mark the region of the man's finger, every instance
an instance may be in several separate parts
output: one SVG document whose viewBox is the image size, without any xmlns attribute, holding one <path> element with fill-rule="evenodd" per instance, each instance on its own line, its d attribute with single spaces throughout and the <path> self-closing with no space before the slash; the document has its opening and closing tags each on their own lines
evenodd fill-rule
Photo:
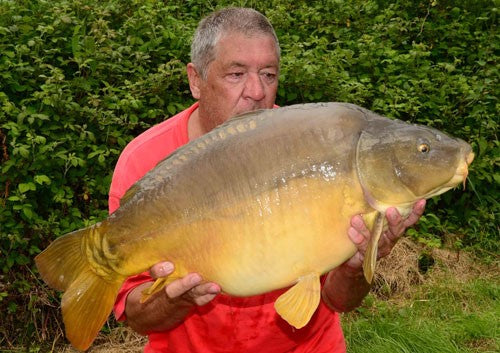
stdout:
<svg viewBox="0 0 500 353">
<path fill-rule="evenodd" d="M 174 271 L 174 266 L 172 263 L 168 262 L 161 262 L 154 265 L 150 268 L 150 275 L 155 279 L 168 276 L 169 275 Z"/>
<path fill-rule="evenodd" d="M 393 207 L 389 207 L 386 211 L 386 216 L 388 223 L 389 226 L 400 226 L 398 225 L 402 222 L 402 218 L 397 208 Z"/>
<path fill-rule="evenodd" d="M 403 219 L 396 208 L 390 206 L 386 211 L 386 217 L 388 225 L 388 231 L 384 232 L 385 237 L 391 242 L 395 243 L 398 239 L 403 233 L 405 229 Z"/>
<path fill-rule="evenodd" d="M 220 293 L 220 287 L 213 283 L 203 283 L 193 288 L 188 292 L 193 302 L 194 302 L 198 305 L 204 305 L 213 299 L 216 295 Z"/>
<path fill-rule="evenodd" d="M 348 230 L 348 234 L 352 241 L 357 245 L 363 244 L 365 242 L 369 239 L 371 235 L 370 232 L 366 226 L 363 219 L 360 215 L 356 215 L 352 217 L 350 222 L 351 226 Z"/>
<path fill-rule="evenodd" d="M 424 212 L 426 203 L 425 199 L 421 200 L 419 200 L 414 206 L 411 213 L 410 214 L 404 222 L 404 224 L 405 228 L 409 227 L 413 225 L 417 222 Z"/>
<path fill-rule="evenodd" d="M 193 288 L 201 283 L 202 279 L 200 275 L 196 273 L 190 273 L 184 277 L 173 281 L 173 282 L 166 286 L 165 290 L 169 298 L 176 298 L 184 294 Z"/>
<path fill-rule="evenodd" d="M 351 218 L 351 222 L 350 223 L 353 228 L 364 236 L 365 236 L 365 238 L 369 237 L 369 231 L 365 224 L 364 220 L 363 219 L 360 215 L 356 215 Z"/>
<path fill-rule="evenodd" d="M 220 292 L 220 287 L 217 285 L 213 283 L 207 282 L 209 283 L 204 283 L 197 286 L 192 289 L 191 291 L 194 296 L 202 296 L 208 294 L 216 294 Z"/>
</svg>

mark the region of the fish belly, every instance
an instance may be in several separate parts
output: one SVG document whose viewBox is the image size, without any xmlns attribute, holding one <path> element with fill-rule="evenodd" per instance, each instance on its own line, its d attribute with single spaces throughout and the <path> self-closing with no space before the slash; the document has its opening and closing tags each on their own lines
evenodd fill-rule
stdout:
<svg viewBox="0 0 500 353">
<path fill-rule="evenodd" d="M 173 262 L 177 269 L 177 275 L 181 276 L 189 272 L 199 272 L 205 280 L 218 283 L 226 293 L 237 296 L 248 296 L 262 293 L 294 284 L 301 277 L 313 273 L 322 274 L 344 262 L 356 252 L 356 248 L 346 234 L 353 213 L 362 212 L 366 206 L 362 198 L 349 196 L 354 191 L 351 185 L 330 184 L 313 178 L 292 180 L 283 185 L 242 201 L 238 204 L 215 210 L 201 219 L 177 228 L 173 233 L 164 236 L 164 245 L 158 244 L 155 249 L 163 249 L 157 256 Z"/>
</svg>

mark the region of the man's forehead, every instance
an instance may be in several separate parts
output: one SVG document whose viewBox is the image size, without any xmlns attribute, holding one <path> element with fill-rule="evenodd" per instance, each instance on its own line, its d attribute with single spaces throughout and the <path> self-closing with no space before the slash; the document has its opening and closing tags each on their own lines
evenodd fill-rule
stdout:
<svg viewBox="0 0 500 353">
<path fill-rule="evenodd" d="M 259 43 L 259 46 L 263 47 L 263 48 L 271 44 L 273 54 L 277 53 L 277 44 L 275 40 L 271 35 L 262 33 L 258 33 L 254 35 L 248 35 L 238 32 L 233 32 L 222 35 L 216 43 L 215 48 L 216 53 L 224 53 L 224 49 L 232 48 L 241 50 L 245 51 L 248 45 L 255 43 Z M 222 47 L 222 51 L 218 50 Z M 248 54 L 248 50 L 244 53 Z"/>
<path fill-rule="evenodd" d="M 225 62 L 221 62 L 221 66 L 225 69 L 240 68 L 248 68 L 249 66 L 253 66 L 249 63 L 242 61 L 230 60 L 232 61 Z M 278 67 L 277 63 L 266 63 L 268 64 L 260 65 L 259 68 L 262 69 L 268 69 L 276 68 Z"/>
<path fill-rule="evenodd" d="M 215 50 L 214 61 L 218 61 L 223 67 L 241 67 L 254 66 L 258 61 L 258 66 L 263 68 L 268 67 L 278 67 L 279 61 L 275 40 L 269 35 L 261 34 L 257 36 L 249 36 L 238 33 L 226 35 L 218 41 Z"/>
</svg>

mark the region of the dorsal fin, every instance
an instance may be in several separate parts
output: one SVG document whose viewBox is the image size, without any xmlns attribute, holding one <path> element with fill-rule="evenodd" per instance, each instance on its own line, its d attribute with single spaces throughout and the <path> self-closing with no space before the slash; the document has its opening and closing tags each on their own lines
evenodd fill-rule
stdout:
<svg viewBox="0 0 500 353">
<path fill-rule="evenodd" d="M 127 191 L 120 200 L 120 207 L 122 207 L 124 205 L 133 198 L 133 197 L 139 189 L 140 188 L 136 185 L 138 184 L 133 184 Z"/>
</svg>

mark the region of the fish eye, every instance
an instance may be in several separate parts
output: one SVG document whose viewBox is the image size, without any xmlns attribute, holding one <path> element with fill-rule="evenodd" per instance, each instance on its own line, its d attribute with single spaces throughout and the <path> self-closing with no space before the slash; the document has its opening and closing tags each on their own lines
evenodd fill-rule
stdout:
<svg viewBox="0 0 500 353">
<path fill-rule="evenodd" d="M 423 143 L 418 146 L 418 148 L 419 152 L 424 153 L 428 153 L 430 150 L 430 146 L 428 144 L 424 143 Z"/>
</svg>

